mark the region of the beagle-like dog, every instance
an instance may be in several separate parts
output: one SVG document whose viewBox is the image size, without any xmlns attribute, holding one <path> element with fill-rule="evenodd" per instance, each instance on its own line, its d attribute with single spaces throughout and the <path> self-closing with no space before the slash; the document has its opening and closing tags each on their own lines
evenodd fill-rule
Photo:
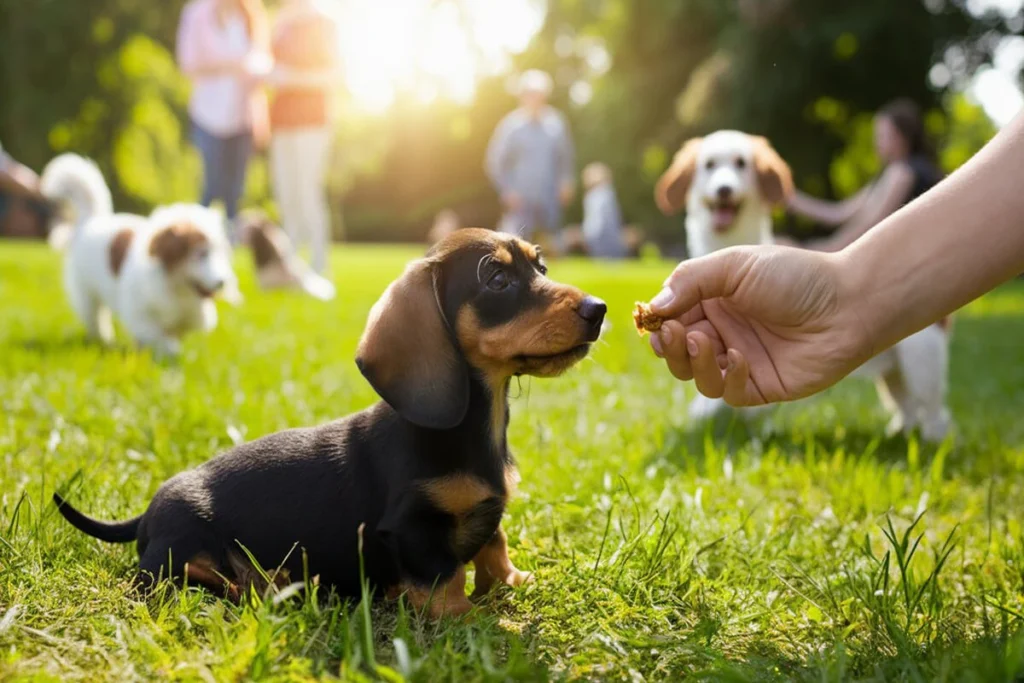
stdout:
<svg viewBox="0 0 1024 683">
<path fill-rule="evenodd" d="M 257 278 L 261 288 L 268 290 L 298 288 L 317 299 L 328 301 L 336 296 L 336 288 L 332 282 L 313 271 L 295 252 L 294 246 L 287 234 L 264 213 L 260 211 L 250 211 L 242 214 L 242 229 L 243 239 L 251 248 Z"/>
<path fill-rule="evenodd" d="M 136 542 L 140 556 L 139 587 L 150 588 L 158 577 L 184 578 L 236 599 L 251 585 L 266 587 L 248 559 L 249 553 L 276 582 L 286 577 L 314 576 L 343 595 L 360 594 L 359 539 L 368 580 L 386 595 L 406 593 L 412 603 L 434 616 L 463 614 L 471 608 L 464 589 L 468 561 L 476 566 L 476 595 L 486 592 L 496 581 L 517 587 L 529 577 L 510 562 L 500 521 L 518 476 L 507 442 L 509 380 L 515 375 L 557 376 L 585 357 L 599 335 L 606 310 L 605 302 L 549 279 L 542 256 L 534 246 L 512 236 L 479 229 L 463 229 L 437 244 L 423 259 L 412 262 L 373 307 L 355 358 L 360 371 L 384 400 L 361 413 L 315 428 L 283 431 L 237 447 L 196 468 L 173 477 L 160 488 L 145 513 L 129 521 L 108 523 L 87 518 L 55 494 L 54 501 L 66 519 L 83 532 L 110 543 Z"/>
</svg>

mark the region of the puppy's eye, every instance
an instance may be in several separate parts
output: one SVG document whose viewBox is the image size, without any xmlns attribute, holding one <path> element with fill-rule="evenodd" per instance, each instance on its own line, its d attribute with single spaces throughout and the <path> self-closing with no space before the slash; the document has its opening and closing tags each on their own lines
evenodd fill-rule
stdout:
<svg viewBox="0 0 1024 683">
<path fill-rule="evenodd" d="M 546 275 L 548 272 L 548 268 L 543 261 L 539 261 L 535 264 L 537 269 L 542 275 Z"/>
<path fill-rule="evenodd" d="M 486 284 L 487 287 L 492 291 L 502 291 L 508 288 L 510 281 L 507 275 L 504 271 L 498 270 L 490 277 Z"/>
<path fill-rule="evenodd" d="M 707 170 L 714 170 L 716 164 L 715 160 L 711 159 L 710 159 L 706 161 L 705 166 Z"/>
<path fill-rule="evenodd" d="M 204 260 L 208 258 L 210 254 L 210 249 L 205 247 L 200 249 L 196 252 L 196 258 L 200 260 Z"/>
<path fill-rule="evenodd" d="M 737 169 L 741 170 L 745 169 L 747 164 L 746 160 L 742 157 L 737 157 L 735 161 L 735 165 Z"/>
</svg>

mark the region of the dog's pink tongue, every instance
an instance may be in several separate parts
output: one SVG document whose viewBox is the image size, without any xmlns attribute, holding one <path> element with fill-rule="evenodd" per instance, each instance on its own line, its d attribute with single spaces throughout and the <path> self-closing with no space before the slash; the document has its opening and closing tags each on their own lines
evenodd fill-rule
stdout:
<svg viewBox="0 0 1024 683">
<path fill-rule="evenodd" d="M 713 219 L 716 228 L 721 229 L 730 227 L 736 218 L 737 212 L 735 207 L 720 206 L 722 207 L 716 207 L 713 211 Z"/>
</svg>

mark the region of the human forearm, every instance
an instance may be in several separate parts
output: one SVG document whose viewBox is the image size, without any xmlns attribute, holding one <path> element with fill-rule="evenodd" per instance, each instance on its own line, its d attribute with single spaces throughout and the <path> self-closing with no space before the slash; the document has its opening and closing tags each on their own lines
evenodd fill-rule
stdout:
<svg viewBox="0 0 1024 683">
<path fill-rule="evenodd" d="M 845 304 L 857 308 L 872 341 L 872 352 L 877 352 L 933 322 L 1007 280 L 1024 271 L 1024 196 L 1019 183 L 1024 174 L 1024 116 L 1019 116 L 959 171 L 928 193 L 882 222 L 836 257 L 844 284 Z"/>
<path fill-rule="evenodd" d="M 818 199 L 798 191 L 794 192 L 787 201 L 787 205 L 792 212 L 818 222 L 831 226 L 838 226 L 852 219 L 863 202 L 864 197 L 867 190 L 862 191 L 847 199 L 839 202 L 835 202 Z"/>
</svg>

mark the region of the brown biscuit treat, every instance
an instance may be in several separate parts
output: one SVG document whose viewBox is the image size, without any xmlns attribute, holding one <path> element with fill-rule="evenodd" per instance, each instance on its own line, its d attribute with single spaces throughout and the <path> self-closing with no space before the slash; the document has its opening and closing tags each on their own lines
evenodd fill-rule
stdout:
<svg viewBox="0 0 1024 683">
<path fill-rule="evenodd" d="M 641 302 L 637 302 L 633 311 L 633 320 L 639 334 L 643 335 L 648 332 L 653 332 L 660 329 L 664 319 L 653 313 L 649 305 Z"/>
</svg>

